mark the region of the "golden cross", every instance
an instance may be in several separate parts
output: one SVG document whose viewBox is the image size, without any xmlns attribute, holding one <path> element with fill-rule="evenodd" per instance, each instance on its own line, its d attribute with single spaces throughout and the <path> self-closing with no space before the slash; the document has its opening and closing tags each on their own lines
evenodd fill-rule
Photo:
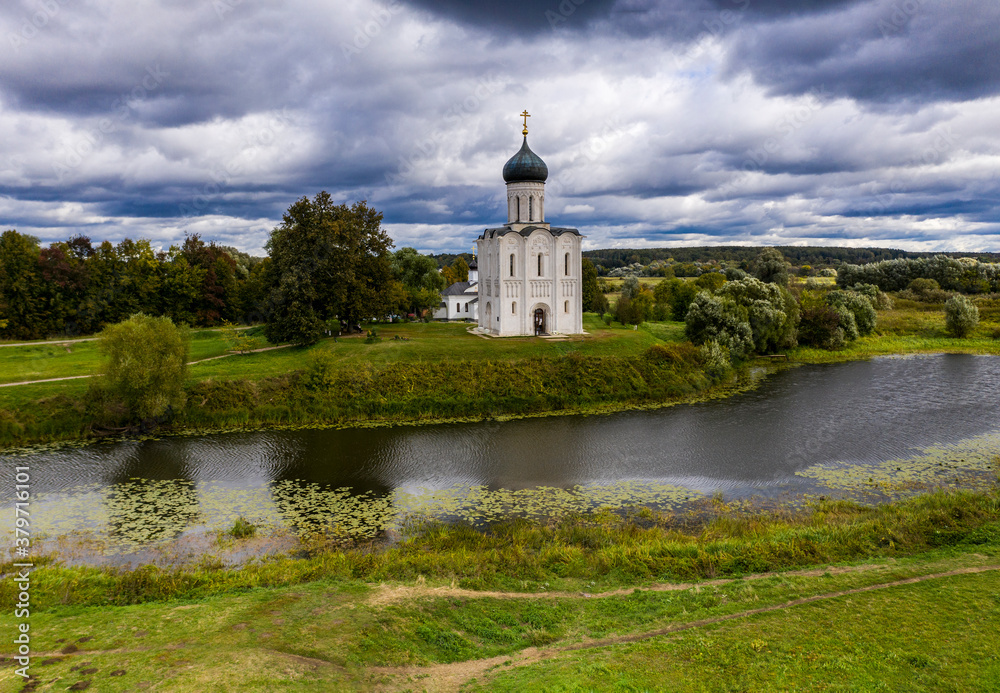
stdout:
<svg viewBox="0 0 1000 693">
<path fill-rule="evenodd" d="M 528 134 L 527 125 L 527 118 L 531 116 L 530 115 L 526 110 L 521 114 L 520 114 L 524 119 L 524 124 L 523 135 L 527 135 Z"/>
<path fill-rule="evenodd" d="M 473 260 L 475 260 L 476 259 L 477 247 L 474 243 L 472 246 L 472 252 Z"/>
</svg>

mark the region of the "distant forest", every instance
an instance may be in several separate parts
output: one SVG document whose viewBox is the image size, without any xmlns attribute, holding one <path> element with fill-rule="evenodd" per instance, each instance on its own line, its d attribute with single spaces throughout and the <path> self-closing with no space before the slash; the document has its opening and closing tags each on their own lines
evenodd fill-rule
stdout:
<svg viewBox="0 0 1000 693">
<path fill-rule="evenodd" d="M 608 249 L 585 251 L 582 256 L 591 260 L 602 274 L 606 271 L 636 263 L 647 265 L 672 259 L 677 263 L 723 263 L 745 269 L 761 250 L 760 246 L 704 246 L 649 249 Z M 1000 253 L 984 252 L 912 252 L 897 249 L 821 247 L 778 246 L 776 247 L 793 266 L 809 265 L 814 268 L 836 267 L 843 263 L 858 265 L 904 258 L 927 258 L 939 255 L 951 257 L 972 257 L 984 262 L 1000 262 Z"/>
<path fill-rule="evenodd" d="M 762 246 L 701 246 L 697 247 L 627 249 L 605 249 L 585 251 L 581 254 L 593 263 L 602 275 L 613 269 L 634 264 L 648 265 L 654 262 L 664 262 L 671 259 L 677 264 L 690 263 L 718 263 L 746 269 L 750 262 L 761 252 Z M 870 248 L 776 246 L 792 266 L 808 265 L 815 269 L 830 267 L 835 268 L 844 263 L 858 265 L 907 258 L 929 258 L 940 255 L 956 258 L 961 257 L 975 258 L 982 262 L 1000 262 L 1000 252 L 913 252 L 896 249 Z M 440 268 L 451 266 L 459 256 L 470 263 L 473 255 L 467 252 L 458 254 L 444 253 L 430 255 L 437 263 Z"/>
</svg>

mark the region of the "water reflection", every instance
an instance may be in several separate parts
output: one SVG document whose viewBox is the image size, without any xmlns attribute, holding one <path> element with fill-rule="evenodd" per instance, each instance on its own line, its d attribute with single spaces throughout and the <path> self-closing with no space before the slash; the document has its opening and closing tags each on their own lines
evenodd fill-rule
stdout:
<svg viewBox="0 0 1000 693">
<path fill-rule="evenodd" d="M 924 447 L 951 443 L 999 430 L 995 393 L 1000 381 L 1000 357 L 934 355 L 790 369 L 770 377 L 759 389 L 727 399 L 665 409 L 596 416 L 551 417 L 496 423 L 337 430 L 268 431 L 97 445 L 39 453 L 27 459 L 44 514 L 55 516 L 75 498 L 101 496 L 104 510 L 83 512 L 83 524 L 104 525 L 125 536 L 164 536 L 190 528 L 231 522 L 237 512 L 298 526 L 343 523 L 361 504 L 389 514 L 429 492 L 458 497 L 470 489 L 517 492 L 542 486 L 565 489 L 592 488 L 625 482 L 677 485 L 704 491 L 724 489 L 736 494 L 803 486 L 799 471 L 816 464 L 850 463 L 867 464 L 905 457 Z M 171 518 L 170 528 L 163 528 L 163 517 Z M 328 490 L 349 489 L 338 495 Z"/>
</svg>

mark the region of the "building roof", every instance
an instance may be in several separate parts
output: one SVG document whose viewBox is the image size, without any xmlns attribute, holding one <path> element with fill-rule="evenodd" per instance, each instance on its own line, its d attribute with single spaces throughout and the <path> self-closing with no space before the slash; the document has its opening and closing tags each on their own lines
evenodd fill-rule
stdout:
<svg viewBox="0 0 1000 693">
<path fill-rule="evenodd" d="M 581 235 L 578 229 L 565 227 L 549 227 L 529 225 L 518 231 L 516 231 L 508 225 L 500 227 L 486 229 L 480 237 L 481 239 L 492 238 L 505 235 L 511 233 L 518 233 L 524 237 L 528 237 L 537 230 L 544 230 L 557 237 L 567 233 Z"/>
<path fill-rule="evenodd" d="M 476 282 L 467 282 L 457 282 L 452 284 L 441 292 L 441 296 L 459 295 L 463 295 L 470 292 L 470 289 L 477 287 L 478 283 Z"/>
<path fill-rule="evenodd" d="M 535 154 L 529 147 L 525 135 L 522 146 L 518 152 L 506 163 L 503 169 L 503 177 L 506 183 L 519 182 L 545 182 L 548 174 L 547 166 L 542 159 Z"/>
</svg>

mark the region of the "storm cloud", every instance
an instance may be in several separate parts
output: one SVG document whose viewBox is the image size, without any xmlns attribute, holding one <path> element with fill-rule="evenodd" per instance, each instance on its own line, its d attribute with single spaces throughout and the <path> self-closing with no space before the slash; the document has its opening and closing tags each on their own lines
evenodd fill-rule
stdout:
<svg viewBox="0 0 1000 693">
<path fill-rule="evenodd" d="M 521 110 L 528 109 L 531 147 L 548 163 L 547 220 L 581 228 L 589 247 L 722 243 L 872 245 L 921 249 L 1000 250 L 1000 7 L 992 0 L 958 0 L 946 6 L 926 0 L 571 0 L 498 3 L 344 0 L 176 0 L 137 4 L 118 0 L 19 0 L 0 7 L 0 223 L 52 242 L 80 233 L 99 240 L 142 236 L 165 248 L 191 233 L 257 253 L 292 201 L 326 190 L 343 203 L 365 198 L 380 211 L 395 242 L 429 251 L 465 251 L 482 228 L 504 221 L 503 163 L 520 147 Z"/>
</svg>

